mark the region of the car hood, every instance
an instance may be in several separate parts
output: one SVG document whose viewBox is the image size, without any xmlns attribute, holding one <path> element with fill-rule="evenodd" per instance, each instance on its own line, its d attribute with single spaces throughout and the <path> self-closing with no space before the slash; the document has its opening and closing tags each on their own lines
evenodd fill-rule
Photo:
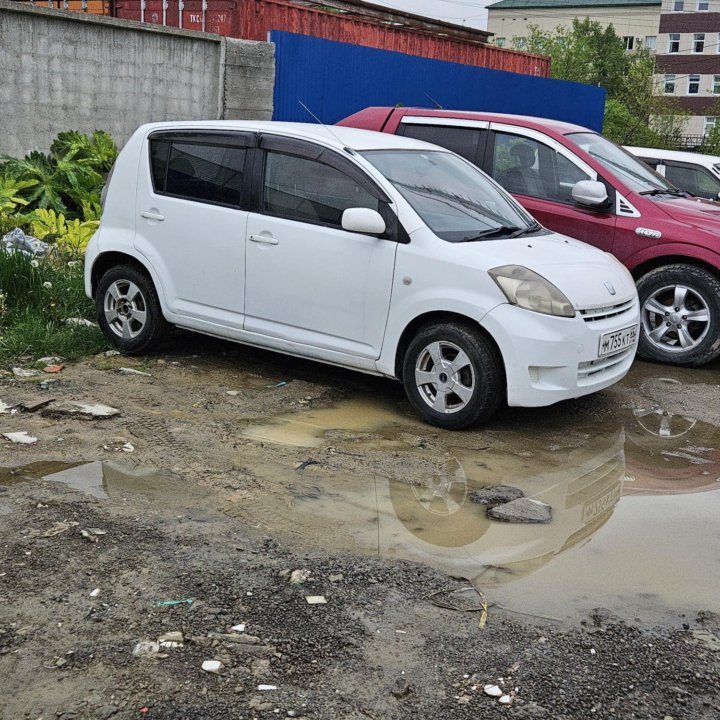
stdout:
<svg viewBox="0 0 720 720">
<path fill-rule="evenodd" d="M 654 204 L 675 221 L 686 223 L 694 227 L 712 232 L 716 234 L 720 233 L 720 202 L 699 198 L 663 198 L 659 197 L 653 199 Z"/>
<path fill-rule="evenodd" d="M 589 309 L 614 305 L 636 298 L 635 285 L 629 273 L 620 262 L 610 255 L 589 245 L 562 235 L 554 233 L 550 235 L 463 243 L 455 246 L 469 265 L 479 266 L 479 260 L 485 270 L 504 265 L 521 265 L 541 275 L 565 294 L 575 308 Z"/>
</svg>

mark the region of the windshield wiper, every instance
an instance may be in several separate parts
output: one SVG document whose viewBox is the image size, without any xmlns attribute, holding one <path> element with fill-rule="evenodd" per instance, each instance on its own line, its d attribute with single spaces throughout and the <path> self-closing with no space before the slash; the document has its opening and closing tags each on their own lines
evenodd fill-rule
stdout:
<svg viewBox="0 0 720 720">
<path fill-rule="evenodd" d="M 672 195 L 684 197 L 692 197 L 691 194 L 681 190 L 675 189 L 654 189 L 652 190 L 642 191 L 637 194 L 642 195 L 647 195 L 651 196 L 664 195 Z"/>
<path fill-rule="evenodd" d="M 509 238 L 517 237 L 522 234 L 524 234 L 530 230 L 529 228 L 522 228 L 514 226 L 499 226 L 481 232 L 475 235 L 463 238 L 460 242 L 469 242 L 496 237 L 505 236 Z"/>
</svg>

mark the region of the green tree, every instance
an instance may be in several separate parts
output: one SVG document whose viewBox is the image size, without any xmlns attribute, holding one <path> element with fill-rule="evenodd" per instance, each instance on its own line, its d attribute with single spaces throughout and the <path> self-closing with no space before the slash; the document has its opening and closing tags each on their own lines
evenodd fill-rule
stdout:
<svg viewBox="0 0 720 720">
<path fill-rule="evenodd" d="M 654 76 L 655 64 L 654 55 L 647 49 L 641 48 L 629 55 L 627 69 L 621 81 L 619 94 L 609 98 L 606 104 L 603 133 L 619 144 L 646 146 L 670 149 L 679 147 L 687 123 L 688 113 L 680 107 L 678 99 L 661 93 Z"/>
<path fill-rule="evenodd" d="M 530 25 L 527 40 L 527 51 L 547 55 L 551 57 L 551 78 L 568 80 L 605 87 L 611 97 L 619 93 L 622 86 L 622 79 L 628 67 L 628 60 L 622 40 L 618 37 L 612 25 L 604 27 L 598 22 L 586 18 L 582 20 L 575 18 L 570 27 L 558 26 L 553 33 L 546 33 L 536 25 Z"/>
</svg>

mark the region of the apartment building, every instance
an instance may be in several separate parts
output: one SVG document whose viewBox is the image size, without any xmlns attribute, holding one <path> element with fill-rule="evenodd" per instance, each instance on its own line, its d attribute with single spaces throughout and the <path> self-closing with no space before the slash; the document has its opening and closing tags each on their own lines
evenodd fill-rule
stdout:
<svg viewBox="0 0 720 720">
<path fill-rule="evenodd" d="M 656 49 L 662 0 L 501 0 L 488 6 L 488 31 L 494 34 L 493 42 L 500 46 L 523 50 L 529 24 L 537 25 L 543 31 L 551 33 L 561 26 L 569 28 L 575 18 L 581 20 L 588 18 L 605 26 L 612 24 L 617 35 L 623 39 L 626 50 L 631 51 L 641 44 L 652 50 Z"/>
<path fill-rule="evenodd" d="M 660 93 L 677 97 L 682 108 L 690 112 L 691 118 L 686 128 L 685 133 L 690 144 L 699 144 L 702 139 L 719 120 L 720 112 L 720 0 L 663 0 L 657 48 L 656 77 Z"/>
</svg>

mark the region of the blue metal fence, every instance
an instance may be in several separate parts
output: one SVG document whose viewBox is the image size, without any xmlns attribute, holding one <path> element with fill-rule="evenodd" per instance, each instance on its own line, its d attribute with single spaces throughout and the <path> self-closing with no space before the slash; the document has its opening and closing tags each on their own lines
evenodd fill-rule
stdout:
<svg viewBox="0 0 720 720">
<path fill-rule="evenodd" d="M 303 102 L 324 123 L 331 124 L 365 107 L 373 105 L 390 106 L 435 107 L 436 103 L 447 109 L 488 111 L 531 115 L 570 122 L 601 131 L 605 100 L 605 89 L 573 82 L 547 79 L 414 56 L 291 33 L 272 31 L 270 40 L 276 44 L 276 72 L 273 118 L 277 120 L 313 122 L 299 102 Z"/>
</svg>

